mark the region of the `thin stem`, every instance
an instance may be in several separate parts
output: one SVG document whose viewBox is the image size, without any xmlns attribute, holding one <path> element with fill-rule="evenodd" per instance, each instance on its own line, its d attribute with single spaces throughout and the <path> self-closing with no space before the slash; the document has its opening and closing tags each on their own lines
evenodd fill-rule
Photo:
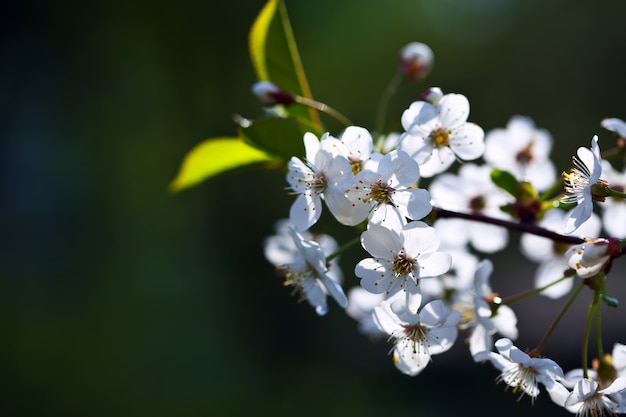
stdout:
<svg viewBox="0 0 626 417">
<path fill-rule="evenodd" d="M 390 81 L 383 93 L 379 101 L 378 108 L 376 114 L 376 122 L 375 126 L 376 130 L 380 135 L 384 134 L 385 128 L 385 118 L 388 106 L 391 98 L 396 91 L 398 87 L 404 79 L 404 74 L 398 70 Z"/>
<path fill-rule="evenodd" d="M 583 374 L 584 378 L 588 378 L 588 351 L 589 337 L 594 314 L 595 311 L 596 297 L 595 293 L 593 300 L 589 307 L 587 318 L 585 325 L 583 338 L 582 343 L 582 364 Z"/>
<path fill-rule="evenodd" d="M 325 104 L 312 99 L 296 95 L 293 99 L 298 103 L 316 109 L 327 114 L 346 126 L 352 126 L 353 124 L 350 120 L 338 111 L 331 107 Z"/>
<path fill-rule="evenodd" d="M 536 295 L 549 288 L 563 281 L 568 278 L 572 278 L 572 276 L 563 276 L 556 280 L 551 282 L 548 284 L 538 288 L 534 288 L 511 296 L 502 298 L 501 304 L 505 304 L 509 305 L 516 302 L 521 301 L 532 296 Z"/>
<path fill-rule="evenodd" d="M 360 241 L 360 237 L 356 237 L 343 245 L 330 255 L 326 257 L 326 261 L 329 262 L 333 259 L 353 246 L 359 243 Z"/>
<path fill-rule="evenodd" d="M 604 356 L 602 340 L 601 323 L 601 306 L 599 294 L 596 296 L 594 293 L 594 302 L 596 311 L 595 314 L 596 319 L 595 326 L 595 331 L 596 347 L 597 357 L 601 358 Z"/>
<path fill-rule="evenodd" d="M 544 348 L 557 326 L 567 311 L 571 306 L 580 293 L 584 286 L 584 282 L 581 282 L 557 316 L 550 325 L 537 347 L 534 351 L 539 355 Z"/>
<path fill-rule="evenodd" d="M 584 239 L 572 236 L 568 236 L 553 232 L 533 224 L 525 223 L 518 223 L 494 218 L 477 213 L 463 213 L 451 211 L 433 206 L 433 210 L 436 214 L 437 218 L 457 218 L 501 226 L 507 229 L 536 235 L 548 238 L 556 242 L 559 242 L 571 244 L 576 244 L 585 243 Z"/>
<path fill-rule="evenodd" d="M 611 197 L 616 197 L 624 199 L 626 198 L 626 193 L 623 193 L 615 190 L 609 187 L 605 188 L 608 192 L 608 196 Z"/>
</svg>

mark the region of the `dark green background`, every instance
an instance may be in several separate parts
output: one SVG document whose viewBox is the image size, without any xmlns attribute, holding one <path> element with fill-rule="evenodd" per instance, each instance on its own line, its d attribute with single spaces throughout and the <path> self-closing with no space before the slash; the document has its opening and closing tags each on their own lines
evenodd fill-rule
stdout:
<svg viewBox="0 0 626 417">
<path fill-rule="evenodd" d="M 272 232 L 273 221 L 286 216 L 292 199 L 285 194 L 282 172 L 231 173 L 173 197 L 165 191 L 186 152 L 205 137 L 235 134 L 234 113 L 257 118 L 263 113 L 249 90 L 255 80 L 247 52 L 247 30 L 265 1 L 35 1 L 11 0 L 0 5 L 0 114 L 2 209 L 2 260 L 0 264 L 0 411 L 4 415 L 110 416 L 115 415 L 183 416 L 251 415 L 292 416 L 402 416 L 567 415 L 542 394 L 534 407 L 492 383 L 497 373 L 489 366 L 473 365 L 462 345 L 437 358 L 420 377 L 408 378 L 393 369 L 385 342 L 373 344 L 357 333 L 355 324 L 331 302 L 330 315 L 320 319 L 307 304 L 297 304 L 262 256 L 262 240 Z M 557 170 L 568 169 L 570 155 L 598 132 L 601 146 L 614 138 L 598 126 L 602 117 L 626 117 L 624 66 L 626 62 L 625 3 L 621 1 L 377 1 L 286 1 L 314 96 L 341 110 L 359 125 L 372 128 L 378 98 L 395 70 L 398 49 L 414 39 L 430 44 L 437 56 L 434 71 L 423 84 L 407 85 L 391 102 L 390 110 L 396 118 L 428 85 L 467 95 L 473 108 L 469 118 L 487 130 L 505 125 L 511 114 L 528 115 L 554 135 Z M 576 367 L 587 293 L 571 321 L 548 346 L 547 353 L 568 368 Z M 521 347 L 535 343 L 561 304 L 539 300 L 520 304 Z M 497 258 L 493 286 L 519 290 L 529 287 L 534 269 L 514 250 Z M 623 337 L 623 323 L 607 320 L 607 350 Z M 357 284 L 350 271 L 361 252 L 343 258 L 348 286 Z M 326 118 L 331 131 L 339 128 Z"/>
</svg>

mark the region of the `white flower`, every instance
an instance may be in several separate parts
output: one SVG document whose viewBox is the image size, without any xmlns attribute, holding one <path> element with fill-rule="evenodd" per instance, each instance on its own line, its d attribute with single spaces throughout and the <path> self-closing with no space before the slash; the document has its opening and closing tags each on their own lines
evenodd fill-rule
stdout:
<svg viewBox="0 0 626 417">
<path fill-rule="evenodd" d="M 596 275 L 604 269 L 611 257 L 621 252 L 621 245 L 619 240 L 614 238 L 609 239 L 599 238 L 598 239 L 590 240 L 584 243 L 570 247 L 565 254 L 567 261 L 569 267 L 575 270 L 577 275 L 582 278 L 588 278 Z"/>
<path fill-rule="evenodd" d="M 520 180 L 530 182 L 537 191 L 543 191 L 552 186 L 556 178 L 556 171 L 554 165 L 549 157 L 553 142 L 551 135 L 544 129 L 538 129 L 530 118 L 522 116 L 513 116 L 508 122 L 506 128 L 495 129 L 488 132 L 485 137 L 485 148 L 484 159 L 491 166 L 510 172 Z"/>
<path fill-rule="evenodd" d="M 290 232 L 298 253 L 293 262 L 283 266 L 286 277 L 285 285 L 293 285 L 302 298 L 307 300 L 319 315 L 323 315 L 327 313 L 326 295 L 330 294 L 341 307 L 345 308 L 347 304 L 347 299 L 340 284 L 334 280 L 329 275 L 325 256 L 323 250 L 318 243 L 306 239 L 292 228 Z"/>
<path fill-rule="evenodd" d="M 398 292 L 403 291 L 407 293 L 407 298 L 414 297 L 421 299 L 421 295 L 418 285 L 420 279 L 435 277 L 448 271 L 451 264 L 451 256 L 447 253 L 437 252 L 439 245 L 439 236 L 433 228 L 420 221 L 412 221 L 398 231 L 393 231 L 387 228 L 373 223 L 361 236 L 362 246 L 375 258 L 367 258 L 360 261 L 355 268 L 355 275 L 361 279 L 361 286 L 374 294 L 384 293 L 388 297 Z"/>
<path fill-rule="evenodd" d="M 534 288 L 542 288 L 564 277 L 567 266 L 566 251 L 572 246 L 565 243 L 557 242 L 547 238 L 530 234 L 523 234 L 520 240 L 520 246 L 522 253 L 532 261 L 539 263 L 534 276 Z M 568 217 L 568 213 L 561 210 L 549 210 L 537 224 L 545 229 L 556 232 L 562 231 Z M 540 294 L 549 298 L 556 299 L 568 294 L 573 285 L 574 277 L 569 277 L 543 290 Z M 590 218 L 581 225 L 572 235 L 583 238 L 587 236 L 597 236 L 601 228 L 601 223 L 598 215 L 592 214 Z"/>
<path fill-rule="evenodd" d="M 485 165 L 479 166 L 471 163 L 467 163 L 460 167 L 458 175 L 447 173 L 437 176 L 429 187 L 434 205 L 446 209 L 470 213 L 479 213 L 500 219 L 510 217 L 500 210 L 500 206 L 512 201 L 511 197 L 502 190 L 494 185 L 490 177 L 491 168 Z M 508 241 L 508 233 L 505 228 L 480 222 L 468 221 L 460 219 L 438 219 L 434 226 L 440 233 L 444 241 L 455 241 L 457 246 L 462 246 L 469 242 L 478 251 L 491 253 L 503 249 Z"/>
<path fill-rule="evenodd" d="M 512 341 L 507 338 L 503 338 L 496 341 L 495 346 L 499 353 L 491 352 L 489 358 L 494 367 L 502 372 L 496 381 L 505 383 L 509 386 L 513 388 L 513 393 L 520 393 L 520 398 L 525 394 L 529 396 L 533 401 L 540 394 L 539 383 L 543 384 L 549 392 L 558 390 L 562 393 L 564 389 L 559 382 L 564 376 L 563 372 L 559 365 L 551 359 L 531 357 L 513 345 Z"/>
<path fill-rule="evenodd" d="M 334 155 L 329 151 L 323 148 L 324 141 L 328 140 L 328 144 L 332 143 L 328 134 L 323 135 L 321 143 L 313 133 L 305 133 L 304 142 L 306 154 L 306 160 L 302 161 L 296 157 L 292 157 L 288 165 L 289 171 L 286 177 L 292 192 L 298 196 L 291 206 L 289 218 L 291 223 L 297 230 L 302 231 L 306 230 L 316 223 L 321 215 L 323 198 L 331 212 L 335 211 L 337 207 L 343 205 L 345 199 L 342 189 L 346 185 L 339 185 L 345 181 L 351 181 L 352 173 L 349 161 L 344 156 Z"/>
<path fill-rule="evenodd" d="M 421 372 L 429 363 L 432 355 L 440 354 L 450 349 L 456 340 L 457 334 L 456 324 L 460 318 L 460 312 L 447 309 L 441 300 L 432 301 L 421 308 L 417 313 L 405 303 L 405 298 L 396 296 L 384 302 L 374 310 L 374 319 L 380 329 L 390 335 L 390 340 L 394 341 L 393 354 L 393 360 L 395 365 L 402 373 L 413 376 Z"/>
<path fill-rule="evenodd" d="M 621 414 L 625 412 L 626 403 L 624 400 L 624 396 L 626 388 L 626 377 L 618 377 L 608 386 L 602 389 L 601 385 L 595 380 L 587 378 L 582 378 L 578 379 L 574 386 L 572 391 L 565 400 L 564 407 L 569 411 L 583 417 L 592 417 L 601 416 L 605 414 Z"/>
<path fill-rule="evenodd" d="M 626 238 L 626 221 L 622 221 L 626 218 L 626 199 L 610 197 L 605 199 L 605 203 L 601 205 L 602 209 L 603 228 L 610 236 L 620 238 Z M 610 188 L 617 191 L 622 192 L 626 191 L 626 169 L 619 173 L 607 160 L 602 160 L 602 175 L 604 180 L 610 184 Z"/>
<path fill-rule="evenodd" d="M 618 343 L 615 343 L 613 348 L 611 358 L 612 356 L 612 363 L 618 377 L 626 377 L 626 345 Z"/>
<path fill-rule="evenodd" d="M 281 219 L 274 224 L 275 234 L 266 238 L 264 242 L 264 253 L 267 260 L 275 266 L 280 268 L 287 264 L 291 264 L 297 259 L 299 252 L 293 237 L 291 228 L 288 219 Z M 308 230 L 300 233 L 303 239 L 309 240 L 317 242 L 322 249 L 326 257 L 336 252 L 339 246 L 335 239 L 331 236 L 326 234 L 312 234 Z M 342 271 L 338 263 L 339 257 L 334 257 L 329 264 L 327 275 L 337 282 L 342 284 L 343 278 Z"/>
<path fill-rule="evenodd" d="M 601 125 L 608 130 L 615 132 L 623 138 L 626 138 L 626 124 L 623 120 L 616 118 L 606 118 L 601 121 Z"/>
<path fill-rule="evenodd" d="M 422 176 L 428 178 L 447 169 L 458 158 L 462 160 L 473 160 L 479 158 L 484 153 L 484 130 L 475 124 L 467 122 L 469 111 L 469 102 L 465 96 L 458 94 L 446 94 L 441 99 L 436 107 L 424 101 L 417 101 L 411 104 L 408 109 L 403 112 L 401 120 L 405 132 L 400 141 L 399 148 L 407 153 L 419 163 Z"/>
<path fill-rule="evenodd" d="M 356 174 L 366 168 L 372 157 L 373 145 L 373 140 L 371 134 L 364 128 L 356 126 L 348 126 L 337 140 L 333 138 L 324 144 L 324 149 L 328 150 L 334 155 L 340 155 L 344 157 L 349 161 L 353 174 Z"/>
<path fill-rule="evenodd" d="M 419 179 L 419 165 L 405 153 L 400 151 L 392 151 L 382 158 L 374 171 L 368 169 L 360 172 L 355 176 L 353 184 L 345 193 L 351 204 L 336 214 L 340 222 L 347 225 L 356 225 L 369 217 L 370 223 L 384 224 L 389 228 L 401 228 L 406 222 L 406 218 L 418 220 L 426 216 L 431 210 L 430 195 L 427 190 L 413 187 Z"/>
<path fill-rule="evenodd" d="M 471 330 L 469 341 L 470 352 L 475 362 L 481 362 L 487 360 L 493 344 L 493 336 L 497 333 L 511 339 L 516 339 L 518 334 L 516 313 L 508 306 L 500 303 L 498 295 L 492 291 L 489 281 L 494 266 L 490 260 L 486 259 L 479 263 L 475 273 L 474 282 L 474 292 L 473 311 L 465 311 L 463 327 Z"/>
<path fill-rule="evenodd" d="M 565 195 L 561 197 L 561 202 L 566 203 L 576 203 L 577 205 L 571 213 L 566 225 L 564 232 L 568 234 L 574 231 L 591 216 L 593 209 L 593 199 L 591 191 L 591 187 L 598 182 L 602 173 L 602 169 L 601 158 L 597 135 L 592 138 L 591 144 L 591 148 L 580 147 L 577 152 L 577 155 L 572 158 L 574 166 L 571 168 L 569 173 L 563 172 L 564 181 Z"/>
</svg>

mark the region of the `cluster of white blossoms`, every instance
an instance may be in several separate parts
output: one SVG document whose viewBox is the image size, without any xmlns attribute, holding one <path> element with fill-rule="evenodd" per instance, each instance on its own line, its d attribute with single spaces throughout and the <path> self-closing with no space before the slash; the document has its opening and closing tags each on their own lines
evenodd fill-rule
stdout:
<svg viewBox="0 0 626 417">
<path fill-rule="evenodd" d="M 556 404 L 582 416 L 626 412 L 626 346 L 617 343 L 609 356 L 598 351 L 591 370 L 585 356 L 581 369 L 565 373 L 555 361 L 541 356 L 550 334 L 530 350 L 523 351 L 514 345 L 519 333 L 513 303 L 534 294 L 554 299 L 571 294 L 572 300 L 584 286 L 595 291 L 591 314 L 599 314 L 601 301 L 615 307 L 616 301 L 606 293 L 605 281 L 613 260 L 624 253 L 626 204 L 626 171 L 620 172 L 601 156 L 598 136 L 593 136 L 590 147 L 579 147 L 571 168 L 560 177 L 550 157 L 553 138 L 527 117 L 513 116 L 505 127 L 487 131 L 468 120 L 471 105 L 463 94 L 444 94 L 440 88 L 431 88 L 417 101 L 410 104 L 400 117 L 403 132 L 381 135 L 359 126 L 347 126 L 338 136 L 304 134 L 304 155 L 291 157 L 286 177 L 289 193 L 295 196 L 288 217 L 279 221 L 275 235 L 266 239 L 265 256 L 284 273 L 285 282 L 321 315 L 328 313 L 328 295 L 355 320 L 364 334 L 386 337 L 393 344 L 391 355 L 398 370 L 407 375 L 419 375 L 435 356 L 448 351 L 463 333 L 473 361 L 491 363 L 500 373 L 498 379 L 517 393 L 536 399 L 543 387 Z M 505 297 L 492 289 L 493 262 L 481 256 L 499 251 L 508 245 L 510 231 L 522 232 L 520 252 L 538 265 L 533 285 L 527 293 Z M 353 227 L 366 254 L 354 267 L 355 285 L 345 283 L 337 262 L 339 254 L 350 247 L 350 243 L 340 247 L 332 236 L 312 233 L 324 210 L 341 225 Z M 604 119 L 602 126 L 626 139 L 626 124 L 618 119 Z M 433 58 L 427 49 L 413 45 L 405 52 L 420 59 Z M 268 83 L 256 87 L 256 92 L 285 97 L 280 89 Z M 431 67 L 423 62 L 419 65 L 406 65 L 421 80 Z M 618 155 L 624 155 L 624 139 L 618 139 Z M 595 203 L 602 203 L 602 216 L 594 212 Z M 612 237 L 598 238 L 601 231 Z"/>
</svg>

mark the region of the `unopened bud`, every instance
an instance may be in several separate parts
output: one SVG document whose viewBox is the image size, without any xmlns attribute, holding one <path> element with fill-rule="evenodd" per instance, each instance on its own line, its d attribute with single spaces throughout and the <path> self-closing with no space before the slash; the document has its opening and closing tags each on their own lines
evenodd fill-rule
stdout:
<svg viewBox="0 0 626 417">
<path fill-rule="evenodd" d="M 582 244 L 573 246 L 566 252 L 566 256 L 569 267 L 574 269 L 579 277 L 584 278 L 588 278 L 596 275 L 603 270 L 612 256 L 618 255 L 621 251 L 621 244 L 619 239 L 612 238 L 608 239 L 600 238 L 599 239 L 591 240 Z"/>
<path fill-rule="evenodd" d="M 259 81 L 253 85 L 252 90 L 253 94 L 259 99 L 264 106 L 269 106 L 283 105 L 288 106 L 295 102 L 294 95 L 283 90 L 274 83 L 267 81 Z"/>
<path fill-rule="evenodd" d="M 439 102 L 444 95 L 443 91 L 438 87 L 431 87 L 422 93 L 419 98 L 421 101 L 425 101 L 429 103 L 434 106 L 437 106 Z"/>
<path fill-rule="evenodd" d="M 402 49 L 400 55 L 401 59 L 400 66 L 400 71 L 404 74 L 406 78 L 419 81 L 425 78 L 431 70 L 434 62 L 434 56 L 432 50 L 425 44 L 418 42 L 411 42 Z"/>
</svg>

